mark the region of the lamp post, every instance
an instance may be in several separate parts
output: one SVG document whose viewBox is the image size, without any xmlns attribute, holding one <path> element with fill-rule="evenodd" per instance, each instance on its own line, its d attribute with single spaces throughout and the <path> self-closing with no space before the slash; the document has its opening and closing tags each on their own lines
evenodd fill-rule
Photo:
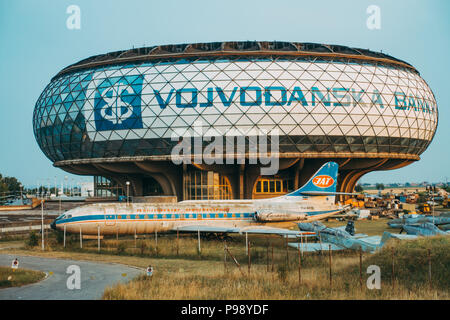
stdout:
<svg viewBox="0 0 450 320">
<path fill-rule="evenodd" d="M 43 251 L 45 247 L 44 246 L 44 227 L 43 210 L 43 202 L 45 201 L 41 200 L 41 228 L 42 242 L 41 240 L 42 245 L 42 249 Z"/>
<path fill-rule="evenodd" d="M 19 185 L 20 189 L 21 197 L 20 196 L 21 200 L 22 205 L 23 203 L 23 193 L 22 188 L 23 188 L 22 184 Z"/>
<path fill-rule="evenodd" d="M 127 207 L 129 203 L 129 188 L 130 182 L 128 181 L 126 181 L 127 189 Z"/>
<path fill-rule="evenodd" d="M 58 196 L 57 185 L 57 180 L 55 175 L 54 180 L 55 183 L 54 184 L 55 188 L 54 186 L 55 193 L 56 198 Z"/>
</svg>

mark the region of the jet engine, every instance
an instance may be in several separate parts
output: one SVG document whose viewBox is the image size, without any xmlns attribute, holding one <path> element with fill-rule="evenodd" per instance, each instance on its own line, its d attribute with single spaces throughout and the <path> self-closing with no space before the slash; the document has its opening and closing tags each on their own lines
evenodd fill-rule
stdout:
<svg viewBox="0 0 450 320">
<path fill-rule="evenodd" d="M 292 211 L 274 210 L 260 210 L 255 212 L 255 218 L 257 221 L 264 222 L 274 222 L 293 221 L 306 220 L 306 214 Z"/>
</svg>

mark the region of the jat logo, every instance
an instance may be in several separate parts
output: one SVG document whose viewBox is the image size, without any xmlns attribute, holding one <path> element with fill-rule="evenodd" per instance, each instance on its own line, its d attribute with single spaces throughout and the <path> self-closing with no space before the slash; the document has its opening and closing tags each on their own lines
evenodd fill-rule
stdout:
<svg viewBox="0 0 450 320">
<path fill-rule="evenodd" d="M 331 177 L 327 175 L 320 175 L 315 177 L 314 177 L 312 181 L 314 185 L 320 188 L 326 188 L 332 186 L 334 182 L 334 179 Z"/>
<path fill-rule="evenodd" d="M 138 129 L 143 127 L 141 112 L 141 95 L 143 79 L 142 75 L 138 76 L 128 76 L 105 79 L 97 88 L 94 101 L 94 114 L 96 129 L 98 131 L 129 129 Z"/>
</svg>

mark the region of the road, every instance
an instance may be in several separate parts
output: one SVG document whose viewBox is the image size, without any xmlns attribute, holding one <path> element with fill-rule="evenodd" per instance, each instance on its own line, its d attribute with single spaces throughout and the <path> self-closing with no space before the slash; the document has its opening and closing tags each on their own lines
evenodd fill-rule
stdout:
<svg viewBox="0 0 450 320">
<path fill-rule="evenodd" d="M 29 269 L 42 271 L 47 273 L 48 277 L 40 282 L 19 287 L 0 289 L 0 300 L 91 300 L 100 299 L 106 287 L 114 284 L 120 281 L 125 282 L 130 280 L 136 276 L 144 272 L 136 268 L 115 264 L 98 263 L 83 261 L 68 260 L 47 258 L 28 256 L 18 256 L 6 254 L 0 254 L 0 266 L 10 266 L 13 259 L 17 257 L 19 261 L 19 268 Z M 74 273 L 66 273 L 67 268 L 72 265 L 80 266 L 80 289 L 68 289 L 67 283 L 69 278 L 73 279 Z M 70 285 L 74 281 L 69 281 Z"/>
</svg>

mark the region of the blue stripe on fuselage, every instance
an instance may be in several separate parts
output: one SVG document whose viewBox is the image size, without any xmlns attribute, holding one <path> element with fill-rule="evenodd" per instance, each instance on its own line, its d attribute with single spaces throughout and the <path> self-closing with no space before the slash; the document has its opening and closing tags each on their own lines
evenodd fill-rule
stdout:
<svg viewBox="0 0 450 320">
<path fill-rule="evenodd" d="M 78 216 L 58 220 L 54 223 L 59 224 L 77 222 L 115 220 L 119 221 L 126 220 L 152 220 L 156 221 L 161 220 L 167 220 L 176 221 L 180 220 L 187 221 L 198 221 L 204 219 L 228 219 L 232 218 L 241 220 L 254 218 L 254 213 L 188 213 L 184 214 L 122 214 L 114 215 L 110 214 L 106 215 L 102 214 Z M 319 211 L 305 212 L 306 215 L 311 216 L 330 213 L 334 212 L 338 212 L 338 210 L 329 210 L 327 211 Z M 197 217 L 201 214 L 201 218 Z"/>
<path fill-rule="evenodd" d="M 163 220 L 171 220 L 175 221 L 179 220 L 188 221 L 196 221 L 204 219 L 228 219 L 232 218 L 239 219 L 246 219 L 254 217 L 254 213 L 189 213 L 185 214 L 121 214 L 115 215 L 109 214 L 105 216 L 104 214 L 77 216 L 58 220 L 54 223 L 58 224 L 78 222 L 94 221 L 123 220 L 156 220 L 154 221 Z M 198 215 L 202 215 L 200 219 Z"/>
</svg>

